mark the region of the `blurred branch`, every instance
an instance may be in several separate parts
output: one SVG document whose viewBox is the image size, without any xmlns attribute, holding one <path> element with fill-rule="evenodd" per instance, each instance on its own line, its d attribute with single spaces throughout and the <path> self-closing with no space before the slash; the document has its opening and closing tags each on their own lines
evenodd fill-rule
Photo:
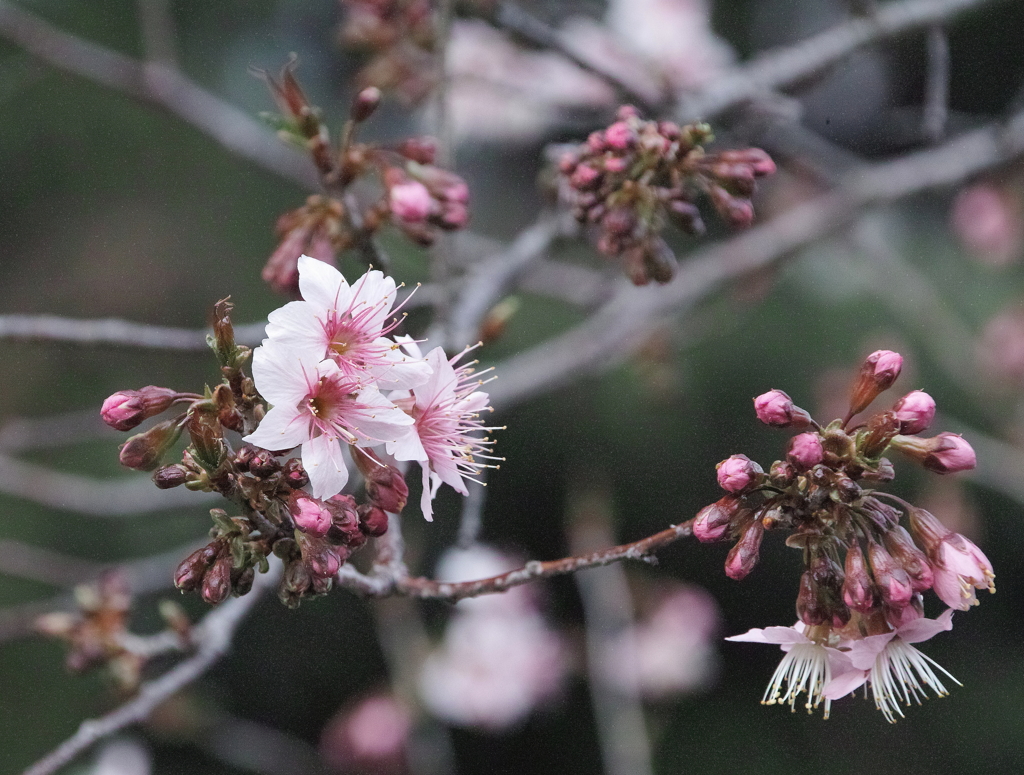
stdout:
<svg viewBox="0 0 1024 775">
<path fill-rule="evenodd" d="M 510 33 L 515 39 L 534 48 L 556 51 L 584 71 L 599 78 L 615 88 L 624 99 L 648 111 L 655 109 L 646 95 L 638 92 L 611 70 L 605 68 L 601 62 L 593 60 L 568 46 L 557 31 L 513 2 L 498 2 L 490 12 L 481 15 L 496 27 Z"/>
<path fill-rule="evenodd" d="M 146 59 L 151 62 L 159 62 L 170 67 L 176 66 L 177 62 L 175 39 L 175 27 L 170 6 L 170 0 L 137 0 L 136 4 Z"/>
<path fill-rule="evenodd" d="M 155 489 L 148 477 L 103 480 L 57 471 L 0 454 L 0 491 L 37 503 L 73 513 L 106 518 L 130 517 L 148 512 L 168 510 L 185 506 L 199 506 L 215 498 L 215 493 L 195 493 L 183 488 L 168 490 Z"/>
<path fill-rule="evenodd" d="M 144 102 L 164 109 L 205 133 L 231 152 L 308 190 L 319 190 L 319 180 L 313 165 L 299 152 L 281 143 L 270 129 L 241 110 L 206 90 L 174 68 L 159 62 L 145 63 L 64 32 L 48 22 L 4 0 L 0 0 L 0 36 L 60 70 L 80 76 Z"/>
<path fill-rule="evenodd" d="M 213 329 L 197 330 L 149 325 L 111 318 L 94 320 L 79 319 L 48 315 L 11 315 L 0 315 L 0 339 L 69 342 L 93 345 L 106 345 L 190 351 L 208 351 L 206 339 Z M 265 322 L 235 326 L 235 338 L 238 343 L 252 346 L 260 343 L 265 334 Z"/>
<path fill-rule="evenodd" d="M 0 573 L 49 584 L 61 586 L 72 586 L 84 580 L 97 577 L 104 568 L 104 565 L 11 539 L 0 539 Z"/>
<path fill-rule="evenodd" d="M 165 552 L 135 560 L 108 564 L 91 564 L 95 572 L 78 578 L 70 574 L 59 580 L 49 579 L 48 583 L 66 583 L 71 586 L 97 578 L 101 572 L 115 569 L 122 574 L 131 592 L 136 595 L 149 594 L 172 588 L 174 570 L 183 558 L 204 544 L 206 540 L 190 542 Z M 74 597 L 69 593 L 63 593 L 53 597 L 0 609 L 0 643 L 30 634 L 35 620 L 41 614 L 55 610 L 66 609 L 74 605 Z M 73 558 L 81 570 L 87 570 L 86 562 L 77 558 Z"/>
<path fill-rule="evenodd" d="M 112 439 L 122 438 L 121 434 L 105 424 L 96 408 L 89 408 L 43 417 L 14 417 L 0 426 L 0 450 L 9 453 L 27 450 L 67 446 L 96 439 Z"/>
<path fill-rule="evenodd" d="M 604 371 L 624 361 L 644 343 L 651 329 L 683 312 L 730 281 L 769 266 L 818 239 L 847 226 L 865 207 L 892 201 L 933 188 L 954 184 L 980 172 L 1009 162 L 1024 153 L 1024 112 L 1014 115 L 1005 125 L 991 125 L 956 138 L 940 146 L 853 170 L 835 191 L 794 207 L 783 214 L 736 237 L 695 252 L 684 263 L 673 282 L 657 288 L 635 288 L 622 279 L 614 296 L 584 323 L 496 366 L 502 378 L 489 387 L 492 405 L 501 410 L 585 376 Z"/>
<path fill-rule="evenodd" d="M 929 28 L 927 34 L 927 73 L 922 125 L 923 136 L 930 142 L 938 142 L 943 138 L 948 117 L 948 106 L 950 82 L 950 56 L 948 36 L 943 27 L 936 24 Z"/>
<path fill-rule="evenodd" d="M 194 681 L 229 651 L 234 634 L 245 617 L 261 599 L 263 593 L 274 585 L 280 572 L 280 562 L 274 562 L 270 572 L 258 576 L 250 593 L 242 597 L 231 599 L 212 611 L 193 631 L 194 640 L 198 644 L 195 652 L 159 678 L 143 684 L 137 696 L 110 713 L 98 719 L 83 721 L 78 731 L 49 754 L 26 770 L 23 775 L 49 775 L 70 762 L 93 744 L 133 724 L 143 721 L 158 707 L 178 691 Z"/>
<path fill-rule="evenodd" d="M 543 214 L 534 224 L 520 232 L 514 241 L 500 252 L 473 265 L 468 273 L 450 318 L 450 335 L 446 342 L 452 350 L 458 350 L 479 340 L 482 321 L 493 306 L 516 280 L 548 251 L 551 245 L 559 236 L 572 228 L 568 214 Z"/>
<path fill-rule="evenodd" d="M 681 121 L 707 120 L 743 102 L 757 98 L 772 90 L 794 85 L 842 59 L 861 47 L 929 26 L 948 22 L 963 13 L 998 0 L 902 0 L 875 5 L 865 13 L 792 45 L 768 51 L 714 80 L 710 86 L 702 91 L 681 97 L 676 114 Z"/>
<path fill-rule="evenodd" d="M 339 585 L 364 596 L 377 597 L 400 595 L 417 598 L 456 601 L 464 598 L 497 593 L 538 579 L 567 574 L 588 568 L 604 566 L 627 559 L 649 561 L 654 552 L 678 540 L 692 535 L 692 519 L 638 541 L 605 549 L 581 556 L 574 556 L 552 561 L 531 561 L 522 568 L 490 578 L 460 582 L 440 582 L 424 578 L 381 574 L 382 565 L 377 565 L 371 574 L 363 574 L 348 565 L 342 566 L 338 576 Z"/>
</svg>

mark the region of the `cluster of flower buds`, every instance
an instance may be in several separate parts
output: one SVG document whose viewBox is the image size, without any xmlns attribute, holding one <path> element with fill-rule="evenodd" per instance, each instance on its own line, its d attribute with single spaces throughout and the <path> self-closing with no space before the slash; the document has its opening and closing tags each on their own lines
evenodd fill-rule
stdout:
<svg viewBox="0 0 1024 775">
<path fill-rule="evenodd" d="M 394 90 L 409 103 L 416 104 L 423 100 L 434 86 L 436 75 L 436 65 L 433 54 L 436 40 L 430 0 L 340 0 L 347 13 L 338 37 L 344 45 L 372 52 L 371 59 L 356 76 L 357 82 L 383 89 Z"/>
<path fill-rule="evenodd" d="M 628 275 L 635 284 L 670 281 L 675 269 L 675 256 L 660 235 L 670 221 L 687 233 L 700 236 L 705 228 L 696 203 L 699 193 L 706 194 L 722 218 L 733 227 L 749 226 L 755 215 L 751 201 L 756 179 L 775 172 L 775 162 L 761 149 L 728 150 L 707 155 L 701 146 L 712 139 L 710 128 L 706 123 L 681 126 L 669 121 L 644 121 L 633 106 L 620 107 L 616 121 L 605 130 L 593 132 L 581 147 L 564 155 L 559 164 L 562 181 L 562 192 L 577 220 L 595 227 L 597 249 L 605 255 L 622 258 Z"/>
<path fill-rule="evenodd" d="M 785 458 L 774 462 L 767 472 L 744 455 L 734 455 L 718 465 L 718 482 L 727 495 L 698 513 L 693 532 L 701 541 L 736 540 L 724 565 L 728 576 L 741 580 L 754 569 L 765 530 L 788 530 L 787 545 L 801 550 L 805 562 L 795 605 L 799 621 L 795 628 L 772 627 L 738 638 L 785 645 L 789 651 L 764 700 L 792 704 L 805 691 L 808 709 L 841 696 L 870 681 L 876 703 L 890 721 L 900 714 L 898 700 L 920 699 L 929 685 L 938 694 L 946 693 L 926 658 L 910 645 L 951 626 L 950 618 L 924 619 L 922 593 L 930 589 L 951 609 L 966 610 L 977 601 L 975 589 L 994 589 L 992 567 L 981 551 L 965 537 L 947 530 L 932 514 L 874 488 L 894 478 L 894 468 L 884 454 L 896 449 L 931 471 L 944 474 L 972 469 L 976 463 L 974 452 L 964 439 L 950 432 L 922 439 L 935 414 L 935 401 L 919 389 L 900 398 L 893 407 L 854 424 L 853 419 L 896 381 L 903 363 L 900 354 L 882 350 L 869 355 L 854 382 L 847 416 L 822 427 L 780 390 L 772 390 L 753 400 L 758 419 L 771 426 L 801 431 L 791 438 Z"/>
<path fill-rule="evenodd" d="M 462 229 L 469 221 L 469 190 L 461 176 L 435 166 L 436 142 L 428 137 L 411 138 L 389 145 L 356 142 L 357 128 L 374 114 L 382 96 L 376 87 L 366 87 L 355 96 L 338 147 L 332 145 L 330 135 L 318 109 L 310 104 L 294 75 L 294 62 L 287 64 L 276 79 L 260 71 L 281 111 L 275 119 L 281 138 L 308 150 L 330 195 L 311 195 L 303 206 L 280 215 L 275 229 L 279 242 L 263 270 L 262 277 L 275 291 L 294 298 L 299 296 L 297 262 L 300 255 L 308 255 L 335 266 L 339 254 L 352 248 L 365 247 L 379 229 L 389 222 L 419 245 L 431 245 L 438 231 Z M 346 191 L 355 181 L 375 176 L 381 193 L 375 202 L 363 207 Z"/>
<path fill-rule="evenodd" d="M 70 646 L 66 660 L 67 669 L 76 672 L 82 672 L 100 666 L 106 666 L 121 689 L 130 692 L 138 686 L 144 659 L 126 647 L 130 637 L 127 628 L 131 597 L 123 576 L 114 572 L 107 572 L 93 585 L 83 585 L 74 590 L 79 609 L 78 613 L 56 612 L 42 615 L 35 622 L 36 631 L 65 640 Z"/>
<path fill-rule="evenodd" d="M 173 580 L 181 591 L 198 591 L 206 602 L 216 604 L 230 596 L 247 594 L 257 571 L 265 571 L 270 553 L 283 557 L 287 569 L 278 594 L 286 604 L 297 605 L 302 597 L 327 591 L 338 568 L 370 536 L 381 536 L 387 529 L 387 511 L 401 512 L 409 492 L 399 471 L 374 457 L 372 466 L 364 462 L 367 492 L 361 503 L 344 494 L 321 500 L 305 491 L 311 481 L 300 461 L 247 443 L 233 450 L 226 432 L 252 433 L 266 414 L 266 407 L 243 368 L 252 353 L 235 343 L 229 316 L 231 305 L 220 301 L 215 312 L 214 334 L 209 340 L 221 364 L 223 382 L 202 395 L 149 386 L 136 391 L 119 391 L 105 401 L 100 415 L 110 426 L 126 431 L 176 404 L 187 404 L 186 411 L 130 438 L 121 448 L 120 459 L 126 467 L 153 472 L 154 483 L 162 489 L 183 486 L 196 491 L 217 491 L 235 503 L 240 516 L 231 517 L 222 509 L 212 509 L 211 542 L 180 562 Z M 189 441 L 178 462 L 161 465 L 183 433 Z"/>
</svg>

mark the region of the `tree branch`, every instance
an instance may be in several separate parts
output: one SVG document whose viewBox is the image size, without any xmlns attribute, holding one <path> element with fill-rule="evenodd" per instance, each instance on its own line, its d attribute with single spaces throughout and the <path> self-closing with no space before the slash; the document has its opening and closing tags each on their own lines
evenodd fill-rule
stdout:
<svg viewBox="0 0 1024 775">
<path fill-rule="evenodd" d="M 681 98 L 676 113 L 680 121 L 708 120 L 743 102 L 758 98 L 773 90 L 792 86 L 844 58 L 861 47 L 933 25 L 945 23 L 968 11 L 992 3 L 996 0 L 905 0 L 877 5 L 865 15 L 854 18 L 790 46 L 768 51 L 718 78 L 704 90 Z"/>
<path fill-rule="evenodd" d="M 241 110 L 206 90 L 174 68 L 158 62 L 144 63 L 62 31 L 48 22 L 4 0 L 0 0 L 0 36 L 15 44 L 54 67 L 85 78 L 141 101 L 164 109 L 205 133 L 229 151 L 308 190 L 319 190 L 319 179 L 311 162 L 297 151 L 281 143 L 270 129 Z"/>
<path fill-rule="evenodd" d="M 1013 116 L 1005 126 L 991 126 L 965 134 L 942 145 L 890 161 L 869 165 L 852 172 L 835 192 L 794 207 L 783 214 L 732 239 L 709 246 L 690 255 L 672 283 L 656 288 L 636 288 L 621 279 L 617 293 L 596 313 L 581 325 L 495 366 L 502 378 L 489 386 L 492 407 L 503 409 L 576 380 L 582 375 L 598 373 L 623 362 L 645 342 L 652 328 L 690 308 L 731 280 L 769 266 L 819 238 L 845 227 L 867 206 L 893 201 L 919 192 L 960 182 L 974 174 L 1009 162 L 1024 153 L 1024 111 Z"/>
<path fill-rule="evenodd" d="M 133 724 L 143 721 L 158 707 L 178 691 L 194 681 L 229 651 L 233 636 L 245 617 L 259 601 L 263 593 L 275 584 L 280 571 L 280 563 L 275 563 L 269 573 L 258 576 L 250 593 L 242 597 L 230 600 L 211 612 L 193 631 L 198 646 L 196 652 L 159 678 L 144 684 L 136 697 L 103 717 L 83 722 L 76 733 L 25 771 L 23 775 L 49 775 L 70 762 L 93 744 Z"/>
<path fill-rule="evenodd" d="M 106 345 L 188 351 L 209 351 L 206 336 L 212 333 L 212 329 L 200 330 L 157 326 L 116 319 L 87 320 L 48 315 L 11 315 L 0 315 L 0 339 L 70 342 L 99 346 Z M 238 343 L 251 346 L 259 344 L 264 336 L 266 322 L 235 326 L 235 338 Z"/>
</svg>

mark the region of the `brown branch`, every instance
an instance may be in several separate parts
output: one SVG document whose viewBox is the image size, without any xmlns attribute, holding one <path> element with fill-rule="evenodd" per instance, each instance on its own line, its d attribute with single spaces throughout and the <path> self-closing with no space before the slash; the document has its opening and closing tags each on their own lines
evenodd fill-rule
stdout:
<svg viewBox="0 0 1024 775">
<path fill-rule="evenodd" d="M 281 143 L 270 129 L 244 112 L 206 90 L 174 68 L 158 62 L 145 63 L 64 32 L 48 22 L 4 0 L 0 0 L 0 36 L 56 68 L 88 79 L 138 100 L 164 109 L 205 133 L 229 151 L 308 190 L 319 190 L 319 181 L 315 170 L 308 160 L 295 150 Z"/>
<path fill-rule="evenodd" d="M 344 566 L 338 577 L 339 585 L 361 595 L 372 597 L 399 595 L 424 599 L 441 599 L 453 602 L 464 598 L 497 593 L 538 579 L 567 574 L 590 568 L 603 566 L 628 559 L 646 561 L 658 550 L 678 540 L 692 535 L 692 519 L 638 541 L 597 551 L 583 556 L 576 556 L 550 561 L 532 561 L 520 569 L 489 578 L 462 582 L 441 582 L 420 577 L 388 576 L 376 572 L 370 575 L 362 574 L 349 566 Z"/>
<path fill-rule="evenodd" d="M 756 99 L 771 91 L 795 85 L 867 45 L 908 33 L 933 25 L 949 22 L 964 13 L 992 3 L 997 0 L 902 0 L 878 5 L 864 16 L 858 16 L 795 44 L 766 52 L 724 74 L 702 91 L 681 98 L 676 113 L 681 121 L 708 120 L 744 102 Z"/>
<path fill-rule="evenodd" d="M 489 386 L 492 405 L 501 410 L 585 376 L 604 371 L 624 361 L 644 343 L 652 329 L 692 307 L 730 281 L 765 268 L 818 239 L 846 227 L 865 207 L 893 201 L 933 188 L 955 184 L 985 170 L 1008 163 L 1024 153 L 1024 111 L 1013 116 L 1005 126 L 990 126 L 967 133 L 942 145 L 890 161 L 868 165 L 851 172 L 835 192 L 794 207 L 778 217 L 729 240 L 712 245 L 691 255 L 671 283 L 657 288 L 634 288 L 622 279 L 614 296 L 583 324 L 495 366 L 501 378 Z"/>
<path fill-rule="evenodd" d="M 160 705 L 181 689 L 197 679 L 229 651 L 234 634 L 245 617 L 261 599 L 263 593 L 275 584 L 280 570 L 280 563 L 275 563 L 269 573 L 258 576 L 252 590 L 248 595 L 228 601 L 209 614 L 193 631 L 198 646 L 196 652 L 160 677 L 143 685 L 136 697 L 103 717 L 82 722 L 77 732 L 46 756 L 27 769 L 23 775 L 49 775 L 72 761 L 93 744 L 129 726 L 144 720 Z"/>
</svg>

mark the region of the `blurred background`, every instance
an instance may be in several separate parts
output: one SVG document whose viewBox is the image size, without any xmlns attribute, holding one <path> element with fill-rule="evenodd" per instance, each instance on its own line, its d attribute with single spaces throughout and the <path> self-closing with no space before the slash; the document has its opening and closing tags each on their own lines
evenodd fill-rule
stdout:
<svg viewBox="0 0 1024 775">
<path fill-rule="evenodd" d="M 594 570 L 458 606 L 403 600 L 365 601 L 341 589 L 292 611 L 265 599 L 241 626 L 231 654 L 142 725 L 100 745 L 67 771 L 103 773 L 634 773 L 1008 773 L 1024 771 L 1024 637 L 1017 534 L 1024 495 L 1024 169 L 1019 161 L 955 186 L 866 211 L 851 227 L 705 299 L 678 324 L 657 329 L 627 364 L 504 410 L 497 449 L 508 461 L 488 479 L 480 547 L 454 552 L 463 504 L 450 490 L 440 495 L 433 525 L 409 509 L 404 521 L 412 571 L 453 580 L 492 575 L 523 563 L 635 540 L 687 519 L 719 496 L 713 465 L 739 451 L 767 466 L 783 454 L 786 436 L 756 423 L 750 398 L 777 387 L 825 422 L 840 413 L 853 368 L 881 346 L 901 352 L 907 361 L 892 398 L 921 387 L 939 402 L 938 430 L 962 431 L 978 451 L 978 471 L 940 479 L 899 459 L 892 491 L 926 508 L 982 546 L 996 568 L 999 590 L 924 649 L 964 684 L 889 726 L 868 699 L 837 702 L 829 719 L 758 704 L 781 652 L 720 639 L 752 628 L 792 624 L 800 556 L 769 534 L 757 570 L 741 584 L 724 576 L 726 546 L 679 542 L 659 553 L 659 563 Z M 0 313 L 124 319 L 163 326 L 202 328 L 215 300 L 231 295 L 238 323 L 257 323 L 283 302 L 260 281 L 278 215 L 301 204 L 309 190 L 231 152 L 187 122 L 108 87 L 45 65 L 10 40 L 6 1 L 0 9 L 0 226 Z M 210 528 L 202 497 L 163 493 L 116 464 L 121 435 L 99 425 L 97 408 L 114 390 L 151 384 L 191 391 L 218 377 L 212 355 L 0 338 L 0 615 L 0 772 L 18 772 L 121 697 L 107 673 L 67 674 L 64 645 L 29 633 L 26 622 L 108 564 L 134 563 L 133 631 L 160 630 L 157 601 L 172 597 L 198 620 L 207 606 L 170 588 L 170 569 Z M 754 199 L 760 221 L 823 193 L 845 169 L 931 145 L 1024 108 L 1024 2 L 982 2 L 944 27 L 950 65 L 946 114 L 929 125 L 922 111 L 929 82 L 929 34 L 921 30 L 865 48 L 758 109 L 726 115 L 714 122 L 722 146 L 761 145 L 781 166 Z M 274 105 L 250 66 L 276 71 L 294 51 L 306 92 L 336 127 L 375 55 L 352 45 L 338 0 L 20 2 L 16 6 L 83 40 L 134 58 L 159 56 L 251 118 Z M 510 240 L 541 212 L 544 148 L 608 125 L 617 105 L 614 92 L 558 54 L 527 49 L 480 20 L 457 18 L 448 50 L 454 165 L 472 189 L 471 240 Z M 699 90 L 757 51 L 793 43 L 850 18 L 868 4 L 833 0 L 615 0 L 520 4 L 585 51 L 610 51 L 639 89 Z M 517 310 L 480 358 L 499 362 L 583 320 L 588 308 L 520 291 Z M 405 76 L 364 130 L 364 140 L 432 131 L 434 104 Z M 429 278 L 429 253 L 387 232 L 396 277 L 410 285 Z M 619 271 L 581 239 L 557 242 L 548 257 L 614 279 Z M 42 468 L 101 482 L 89 491 L 35 479 Z M 702 242 L 677 235 L 672 243 L 682 260 Z M 351 276 L 363 270 L 350 256 L 339 264 Z M 170 551 L 162 567 L 138 564 Z M 60 491 L 38 503 L 33 490 Z M 719 227 L 705 241 L 729 238 Z"/>
</svg>

